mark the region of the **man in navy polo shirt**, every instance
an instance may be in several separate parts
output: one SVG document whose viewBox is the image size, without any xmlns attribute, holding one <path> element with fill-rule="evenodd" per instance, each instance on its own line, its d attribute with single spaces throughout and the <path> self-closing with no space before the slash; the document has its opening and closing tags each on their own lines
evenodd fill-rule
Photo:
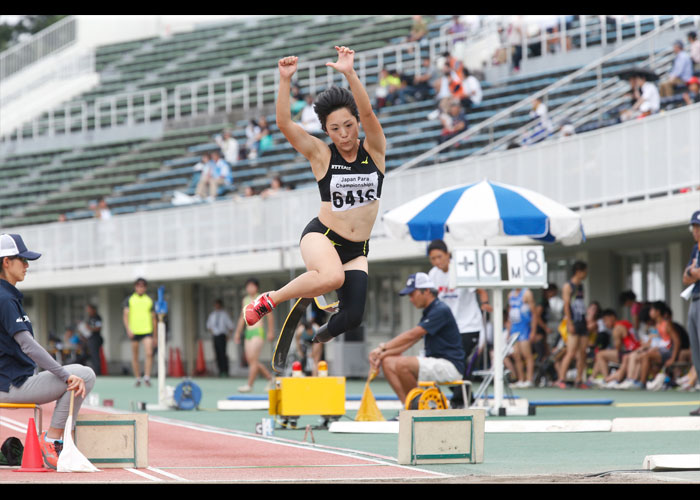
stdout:
<svg viewBox="0 0 700 500">
<path fill-rule="evenodd" d="M 42 404 L 56 402 L 49 429 L 40 435 L 40 447 L 46 465 L 55 469 L 62 446 L 62 436 L 68 416 L 70 404 L 70 391 L 75 390 L 74 413 L 77 413 L 84 399 L 95 384 L 95 374 L 91 368 L 81 365 L 62 366 L 35 340 L 32 324 L 22 305 L 23 294 L 15 287 L 17 283 L 24 280 L 28 267 L 28 261 L 38 259 L 40 254 L 28 250 L 21 237 L 15 234 L 0 234 L 0 403 L 29 403 Z M 44 370 L 35 374 L 36 367 Z"/>
<path fill-rule="evenodd" d="M 683 276 L 683 285 L 688 286 L 693 285 L 688 313 L 688 332 L 691 350 L 692 359 L 696 372 L 700 375 L 700 254 L 699 250 L 700 240 L 700 210 L 691 215 L 690 227 L 695 243 L 692 249 L 690 261 L 684 271 Z M 693 416 L 700 416 L 700 407 L 690 413 Z"/>
<path fill-rule="evenodd" d="M 418 381 L 429 380 L 439 382 L 446 382 L 461 379 L 464 371 L 464 360 L 465 356 L 458 327 L 450 308 L 437 298 L 435 286 L 426 273 L 417 273 L 410 276 L 404 289 L 399 292 L 400 295 L 408 295 L 411 302 L 416 308 L 424 310 L 418 325 L 381 344 L 369 353 L 370 364 L 375 370 L 382 369 L 388 382 L 403 404 L 409 391 L 417 386 Z M 404 352 L 420 340 L 424 338 L 425 355 L 417 356 L 401 356 Z"/>
</svg>

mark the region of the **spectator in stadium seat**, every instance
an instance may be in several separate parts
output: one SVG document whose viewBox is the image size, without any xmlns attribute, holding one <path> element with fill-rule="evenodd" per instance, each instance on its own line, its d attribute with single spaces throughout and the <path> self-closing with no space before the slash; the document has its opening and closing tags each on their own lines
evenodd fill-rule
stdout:
<svg viewBox="0 0 700 500">
<path fill-rule="evenodd" d="M 461 102 L 464 109 L 468 111 L 469 110 L 480 105 L 483 98 L 483 93 L 479 80 L 465 67 L 463 71 L 464 77 L 463 81 L 464 91 L 464 96 Z"/>
<path fill-rule="evenodd" d="M 278 194 L 286 190 L 287 190 L 282 181 L 282 179 L 278 174 L 271 179 L 270 186 L 262 191 L 260 194 L 262 198 L 267 198 Z"/>
<path fill-rule="evenodd" d="M 536 122 L 533 129 L 526 137 L 523 141 L 523 145 L 531 145 L 546 139 L 553 131 L 553 125 L 549 116 L 548 108 L 541 98 L 535 98 L 532 104 L 532 108 L 530 112 L 530 118 L 536 120 Z"/>
<path fill-rule="evenodd" d="M 428 57 L 421 59 L 421 68 L 419 73 L 413 76 L 412 81 L 401 91 L 402 95 L 401 99 L 404 103 L 410 98 L 420 101 L 428 98 L 433 90 L 435 81 L 439 78 L 439 73 Z"/>
<path fill-rule="evenodd" d="M 468 29 L 466 24 L 462 21 L 461 16 L 457 15 L 453 15 L 452 20 L 450 24 L 447 29 L 447 35 L 453 35 L 452 39 L 453 43 L 465 41 L 467 37 L 467 33 Z"/>
<path fill-rule="evenodd" d="M 215 136 L 215 141 L 223 153 L 225 160 L 231 165 L 235 165 L 239 159 L 239 142 L 232 136 L 231 131 L 227 129 L 222 132 L 222 134 Z"/>
<path fill-rule="evenodd" d="M 106 220 L 111 219 L 112 214 L 104 197 L 100 197 L 96 204 L 92 206 L 96 218 L 102 220 Z"/>
<path fill-rule="evenodd" d="M 293 117 L 298 118 L 301 112 L 304 108 L 306 104 L 305 99 L 298 84 L 294 84 L 291 88 L 290 103 L 291 109 L 291 113 Z"/>
<path fill-rule="evenodd" d="M 305 105 L 300 114 L 300 124 L 309 134 L 322 134 L 323 132 L 321 123 L 313 107 L 315 96 L 311 94 L 307 94 L 305 97 Z"/>
<path fill-rule="evenodd" d="M 464 97 L 464 92 L 462 79 L 459 73 L 446 61 L 443 65 L 440 77 L 434 81 L 434 86 L 438 103 L 438 109 L 428 116 L 429 119 L 435 119 L 439 117 L 441 113 L 448 113 L 453 100 L 461 101 Z"/>
<path fill-rule="evenodd" d="M 517 72 L 520 70 L 520 63 L 522 59 L 523 29 L 522 16 L 516 16 L 516 18 L 507 28 L 505 37 L 507 46 L 510 46 L 511 62 L 511 67 L 512 71 Z"/>
<path fill-rule="evenodd" d="M 426 22 L 421 15 L 413 15 L 413 21 L 409 35 L 405 38 L 406 42 L 418 42 L 422 45 L 424 45 L 426 41 L 426 37 L 428 33 L 428 27 Z"/>
<path fill-rule="evenodd" d="M 197 186 L 196 196 L 202 199 L 206 198 L 209 201 L 213 201 L 218 195 L 220 188 L 230 189 L 233 184 L 232 174 L 230 165 L 223 159 L 218 151 L 211 152 L 211 160 L 206 166 L 206 170 L 203 170 Z"/>
<path fill-rule="evenodd" d="M 259 156 L 263 155 L 271 150 L 273 145 L 273 139 L 270 127 L 265 116 L 261 116 L 258 120 L 258 125 L 260 128 L 260 132 L 258 138 L 257 151 Z"/>
<path fill-rule="evenodd" d="M 466 116 L 459 101 L 455 100 L 452 100 L 449 105 L 447 112 L 442 114 L 440 118 L 443 128 L 438 141 L 440 145 L 467 129 L 468 124 Z"/>
<path fill-rule="evenodd" d="M 673 46 L 673 50 L 676 55 L 673 62 L 673 65 L 666 79 L 659 84 L 659 92 L 661 97 L 669 97 L 673 95 L 675 91 L 675 86 L 680 85 L 684 85 L 693 75 L 692 61 L 689 54 L 683 50 L 683 41 L 677 40 Z"/>
<path fill-rule="evenodd" d="M 245 129 L 246 139 L 246 158 L 251 159 L 257 158 L 258 153 L 259 137 L 261 132 L 261 128 L 258 123 L 255 119 L 250 119 Z"/>
<path fill-rule="evenodd" d="M 375 106 L 378 111 L 386 105 L 392 105 L 398 96 L 398 93 L 401 87 L 401 80 L 396 72 L 391 72 L 385 68 L 381 68 L 379 75 L 379 85 L 376 91 L 376 102 Z"/>
<path fill-rule="evenodd" d="M 696 76 L 692 76 L 688 81 L 688 90 L 683 93 L 683 98 L 686 105 L 688 105 L 700 102 L 700 79 Z"/>
<path fill-rule="evenodd" d="M 692 31 L 688 33 L 687 38 L 689 46 L 689 54 L 691 58 L 693 65 L 694 72 L 696 73 L 700 72 L 700 40 L 698 40 L 696 31 Z"/>
<path fill-rule="evenodd" d="M 637 99 L 631 109 L 626 110 L 621 113 L 621 120 L 625 121 L 636 118 L 642 118 L 659 112 L 661 99 L 659 91 L 654 83 L 647 81 L 647 77 L 644 73 L 640 73 L 635 78 L 635 88 L 634 97 Z"/>
<path fill-rule="evenodd" d="M 200 156 L 200 160 L 193 166 L 193 173 L 190 182 L 188 186 L 188 192 L 194 192 L 197 197 L 201 198 L 197 191 L 198 186 L 203 174 L 208 171 L 210 162 L 210 156 L 207 151 Z"/>
</svg>

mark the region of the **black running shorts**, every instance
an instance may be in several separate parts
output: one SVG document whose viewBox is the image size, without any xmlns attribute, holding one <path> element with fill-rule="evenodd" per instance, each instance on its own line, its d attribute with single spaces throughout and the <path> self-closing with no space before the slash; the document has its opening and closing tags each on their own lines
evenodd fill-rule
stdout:
<svg viewBox="0 0 700 500">
<path fill-rule="evenodd" d="M 367 256 L 369 251 L 369 240 L 358 242 L 350 241 L 342 237 L 327 227 L 316 217 L 307 224 L 300 237 L 303 238 L 307 233 L 314 232 L 324 234 L 332 243 L 338 254 L 343 264 L 348 262 L 359 256 Z"/>
</svg>

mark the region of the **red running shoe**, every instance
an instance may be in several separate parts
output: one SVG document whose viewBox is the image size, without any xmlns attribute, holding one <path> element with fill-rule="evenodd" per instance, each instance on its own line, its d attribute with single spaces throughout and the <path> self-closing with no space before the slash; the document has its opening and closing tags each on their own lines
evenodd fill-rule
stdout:
<svg viewBox="0 0 700 500">
<path fill-rule="evenodd" d="M 261 318 L 273 310 L 276 306 L 269 296 L 269 293 L 265 293 L 260 296 L 254 301 L 247 305 L 244 312 L 244 318 L 247 325 L 252 326 L 258 322 Z"/>
<path fill-rule="evenodd" d="M 62 440 L 56 440 L 46 441 L 46 431 L 39 436 L 40 449 L 46 465 L 50 468 L 57 469 L 57 464 L 58 458 L 62 450 L 63 444 Z"/>
</svg>

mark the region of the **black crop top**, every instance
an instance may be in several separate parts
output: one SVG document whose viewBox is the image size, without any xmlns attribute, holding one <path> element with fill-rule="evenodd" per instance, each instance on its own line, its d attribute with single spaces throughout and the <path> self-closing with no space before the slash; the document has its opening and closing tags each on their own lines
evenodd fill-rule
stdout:
<svg viewBox="0 0 700 500">
<path fill-rule="evenodd" d="M 381 194 L 384 175 L 378 168 L 363 146 L 363 142 L 361 139 L 356 159 L 353 163 L 348 163 L 337 150 L 335 144 L 330 143 L 331 157 L 326 175 L 318 183 L 321 200 L 331 202 L 333 211 L 343 211 L 363 206 L 381 198 Z"/>
</svg>

